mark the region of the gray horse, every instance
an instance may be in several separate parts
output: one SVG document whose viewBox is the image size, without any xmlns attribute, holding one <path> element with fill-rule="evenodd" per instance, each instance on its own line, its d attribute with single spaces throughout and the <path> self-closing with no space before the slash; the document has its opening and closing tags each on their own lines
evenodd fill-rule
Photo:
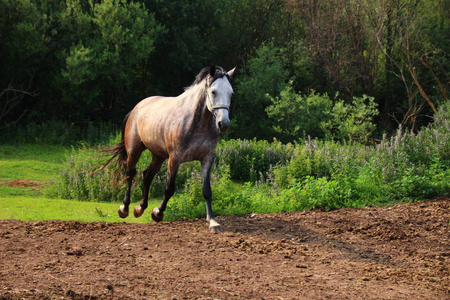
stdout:
<svg viewBox="0 0 450 300">
<path fill-rule="evenodd" d="M 126 179 L 128 186 L 123 202 L 118 211 L 120 217 L 125 218 L 129 215 L 130 196 L 132 181 L 136 174 L 136 165 L 143 151 L 147 149 L 152 153 L 152 159 L 150 165 L 144 172 L 143 195 L 140 204 L 134 208 L 134 217 L 140 217 L 148 205 L 148 196 L 150 184 L 166 159 L 168 159 L 167 181 L 164 200 L 152 212 L 152 219 L 157 222 L 162 221 L 168 201 L 173 196 L 175 189 L 175 178 L 181 163 L 197 160 L 202 164 L 203 194 L 206 201 L 206 207 L 207 219 L 210 223 L 209 227 L 212 232 L 223 231 L 219 223 L 215 221 L 211 206 L 212 192 L 210 182 L 210 172 L 215 156 L 215 150 L 220 133 L 227 131 L 230 125 L 229 112 L 233 91 L 230 81 L 236 68 L 226 72 L 220 67 L 212 66 L 202 69 L 191 86 L 187 88 L 184 93 L 176 97 L 168 97 L 156 96 L 147 98 L 138 103 L 130 113 L 125 117 L 122 127 L 122 139 L 120 143 L 108 150 L 114 155 L 102 168 L 109 164 L 116 156 L 119 161 L 119 168 L 124 164 L 126 171 Z"/>
</svg>

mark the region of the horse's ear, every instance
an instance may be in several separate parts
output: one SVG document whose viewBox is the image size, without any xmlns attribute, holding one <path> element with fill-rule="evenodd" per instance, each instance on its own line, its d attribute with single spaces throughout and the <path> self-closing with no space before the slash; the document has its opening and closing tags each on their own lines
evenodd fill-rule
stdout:
<svg viewBox="0 0 450 300">
<path fill-rule="evenodd" d="M 232 78 L 235 71 L 237 67 L 236 67 L 231 70 L 227 72 L 227 75 L 231 78 Z"/>
<path fill-rule="evenodd" d="M 210 70 L 210 76 L 213 77 L 214 77 L 216 70 L 216 66 L 215 65 L 211 65 Z"/>
</svg>

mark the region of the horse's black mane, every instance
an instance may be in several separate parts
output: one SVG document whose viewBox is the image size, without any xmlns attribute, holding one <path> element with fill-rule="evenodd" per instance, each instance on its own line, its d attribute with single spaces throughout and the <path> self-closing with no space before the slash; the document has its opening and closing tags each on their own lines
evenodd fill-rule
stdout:
<svg viewBox="0 0 450 300">
<path fill-rule="evenodd" d="M 211 67 L 206 67 L 202 69 L 196 77 L 196 78 L 193 84 L 194 85 L 198 84 L 204 80 L 210 73 Z M 221 78 L 224 76 L 228 76 L 227 72 L 221 67 L 219 66 L 215 66 L 215 73 L 213 77 L 213 79 L 211 83 L 215 81 L 216 79 Z"/>
<path fill-rule="evenodd" d="M 230 79 L 227 73 L 222 67 L 218 66 L 213 66 L 209 67 L 206 67 L 202 69 L 196 77 L 195 81 L 193 82 L 191 86 L 186 87 L 185 90 L 187 90 L 202 82 L 210 73 L 211 67 L 215 67 L 215 73 L 213 77 L 213 79 L 210 83 L 210 84 L 216 80 L 216 79 L 221 78 L 225 76 L 230 80 Z"/>
</svg>

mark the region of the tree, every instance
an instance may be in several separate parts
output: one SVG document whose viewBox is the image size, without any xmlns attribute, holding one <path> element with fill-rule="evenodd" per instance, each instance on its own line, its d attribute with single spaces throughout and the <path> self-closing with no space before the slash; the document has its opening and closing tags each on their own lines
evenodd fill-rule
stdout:
<svg viewBox="0 0 450 300">
<path fill-rule="evenodd" d="M 82 4 L 78 1 L 67 0 L 67 8 L 61 15 L 62 25 L 60 30 L 70 32 L 71 45 L 70 49 L 62 49 L 61 56 L 65 61 L 62 71 L 63 99 L 72 115 L 79 117 L 89 112 L 93 115 L 105 110 L 116 109 L 117 105 L 130 102 L 125 96 L 146 74 L 146 63 L 155 48 L 154 43 L 157 35 L 164 32 L 163 28 L 157 24 L 155 18 L 141 4 L 122 0 L 105 0 L 99 3 L 90 2 L 87 6 Z"/>
<path fill-rule="evenodd" d="M 365 8 L 364 0 L 340 0 L 324 1 L 304 0 L 299 2 L 303 20 L 307 28 L 305 32 L 305 42 L 309 47 L 309 51 L 315 72 L 314 76 L 319 79 L 318 91 L 339 92 L 351 96 L 360 94 L 364 92 L 372 94 L 374 89 L 374 68 L 377 58 L 374 48 L 368 41 L 366 33 Z"/>
<path fill-rule="evenodd" d="M 16 124 L 25 114 L 33 109 L 34 98 L 37 93 L 37 87 L 41 79 L 36 75 L 39 71 L 39 63 L 47 55 L 47 50 L 45 45 L 47 41 L 46 37 L 43 33 L 47 24 L 45 17 L 40 13 L 37 7 L 32 0 L 0 0 L 0 64 L 2 68 L 0 75 L 0 127 L 4 127 L 9 124 Z"/>
<path fill-rule="evenodd" d="M 417 129 L 422 116 L 430 115 L 436 112 L 436 102 L 440 102 L 440 99 L 448 99 L 447 93 L 449 80 L 447 63 L 450 57 L 444 50 L 448 50 L 448 43 L 442 43 L 443 36 L 442 31 L 443 27 L 450 30 L 445 14 L 448 18 L 449 6 L 445 7 L 444 1 L 436 0 L 421 1 L 407 0 L 388 1 L 381 0 L 372 2 L 376 9 L 372 11 L 371 18 L 377 43 L 384 57 L 385 62 L 385 75 L 388 92 L 394 93 L 393 82 L 394 77 L 402 84 L 404 92 L 402 97 L 387 98 L 382 107 L 385 113 L 393 116 L 398 122 L 413 129 Z M 400 119 L 396 118 L 397 113 L 401 115 Z"/>
<path fill-rule="evenodd" d="M 29 91 L 32 84 L 32 79 L 31 77 L 26 87 L 15 88 L 11 83 L 6 89 L 0 91 L 0 130 L 12 125 L 16 124 L 26 114 L 27 110 L 26 108 L 21 108 L 21 104 L 26 96 L 35 97 L 37 93 Z"/>
<path fill-rule="evenodd" d="M 362 97 L 354 97 L 352 102 L 347 103 L 343 100 L 338 98 L 338 94 L 333 98 L 329 97 L 328 94 L 319 94 L 312 90 L 308 95 L 297 93 L 293 90 L 291 85 L 288 85 L 277 97 L 270 97 L 272 104 L 265 108 L 270 119 L 274 121 L 274 129 L 278 134 L 277 138 L 285 142 L 291 142 L 300 139 L 304 139 L 308 137 L 315 138 L 326 138 L 352 142 L 356 141 L 363 142 L 367 142 L 376 127 L 373 121 L 373 117 L 379 114 L 373 97 L 369 97 L 365 95 Z"/>
<path fill-rule="evenodd" d="M 239 73 L 234 82 L 235 94 L 231 111 L 235 124 L 228 137 L 271 139 L 276 133 L 265 109 L 273 104 L 269 98 L 279 97 L 289 81 L 293 94 L 309 95 L 312 90 L 333 95 L 338 91 L 347 106 L 364 93 L 374 97 L 381 112 L 379 119 L 382 131 L 396 130 L 398 122 L 415 129 L 431 120 L 437 106 L 448 98 L 450 61 L 449 20 L 450 5 L 445 0 L 349 0 L 318 1 L 314 0 L 223 0 L 163 0 L 0 0 L 0 62 L 3 71 L 0 75 L 0 92 L 12 87 L 17 90 L 27 90 L 30 77 L 34 78 L 28 91 L 37 91 L 35 97 L 25 93 L 3 119 L 14 122 L 27 112 L 20 122 L 31 120 L 39 123 L 52 119 L 81 123 L 99 120 L 112 120 L 117 123 L 136 102 L 150 94 L 179 95 L 202 67 L 215 63 L 229 69 L 239 64 Z M 12 102 L 6 105 L 4 93 L 0 107 L 11 107 Z"/>
<path fill-rule="evenodd" d="M 283 49 L 274 47 L 273 43 L 268 43 L 262 45 L 256 52 L 256 56 L 249 60 L 246 68 L 246 73 L 242 73 L 236 80 L 235 88 L 236 98 L 234 102 L 232 113 L 234 124 L 230 132 L 231 136 L 235 136 L 241 138 L 247 138 L 272 139 L 274 135 L 272 127 L 265 110 L 270 103 L 269 95 L 278 95 L 285 85 L 288 74 L 284 67 L 283 56 Z M 234 133 L 233 128 L 237 128 Z"/>
<path fill-rule="evenodd" d="M 85 1 L 63 0 L 0 0 L 1 19 L 0 24 L 0 60 L 3 70 L 0 76 L 1 90 L 6 90 L 9 85 L 20 87 L 26 84 L 30 76 L 34 78 L 30 89 L 39 91 L 39 95 L 31 101 L 29 95 L 24 94 L 23 101 L 15 104 L 16 110 L 8 110 L 12 119 L 16 120 L 26 108 L 30 113 L 29 118 L 36 122 L 55 118 L 73 122 L 85 122 L 89 120 L 115 119 L 122 118 L 125 110 L 129 110 L 131 105 L 145 95 L 143 86 L 149 83 L 148 63 L 155 48 L 155 40 L 164 33 L 163 27 L 157 23 L 154 17 L 143 5 L 137 2 L 122 0 Z"/>
</svg>

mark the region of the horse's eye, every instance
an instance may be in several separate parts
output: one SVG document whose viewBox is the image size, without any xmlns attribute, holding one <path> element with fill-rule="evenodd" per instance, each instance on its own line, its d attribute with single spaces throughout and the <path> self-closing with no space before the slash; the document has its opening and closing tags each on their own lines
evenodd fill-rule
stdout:
<svg viewBox="0 0 450 300">
<path fill-rule="evenodd" d="M 211 93 L 214 97 L 216 95 L 216 91 L 211 91 Z"/>
</svg>

